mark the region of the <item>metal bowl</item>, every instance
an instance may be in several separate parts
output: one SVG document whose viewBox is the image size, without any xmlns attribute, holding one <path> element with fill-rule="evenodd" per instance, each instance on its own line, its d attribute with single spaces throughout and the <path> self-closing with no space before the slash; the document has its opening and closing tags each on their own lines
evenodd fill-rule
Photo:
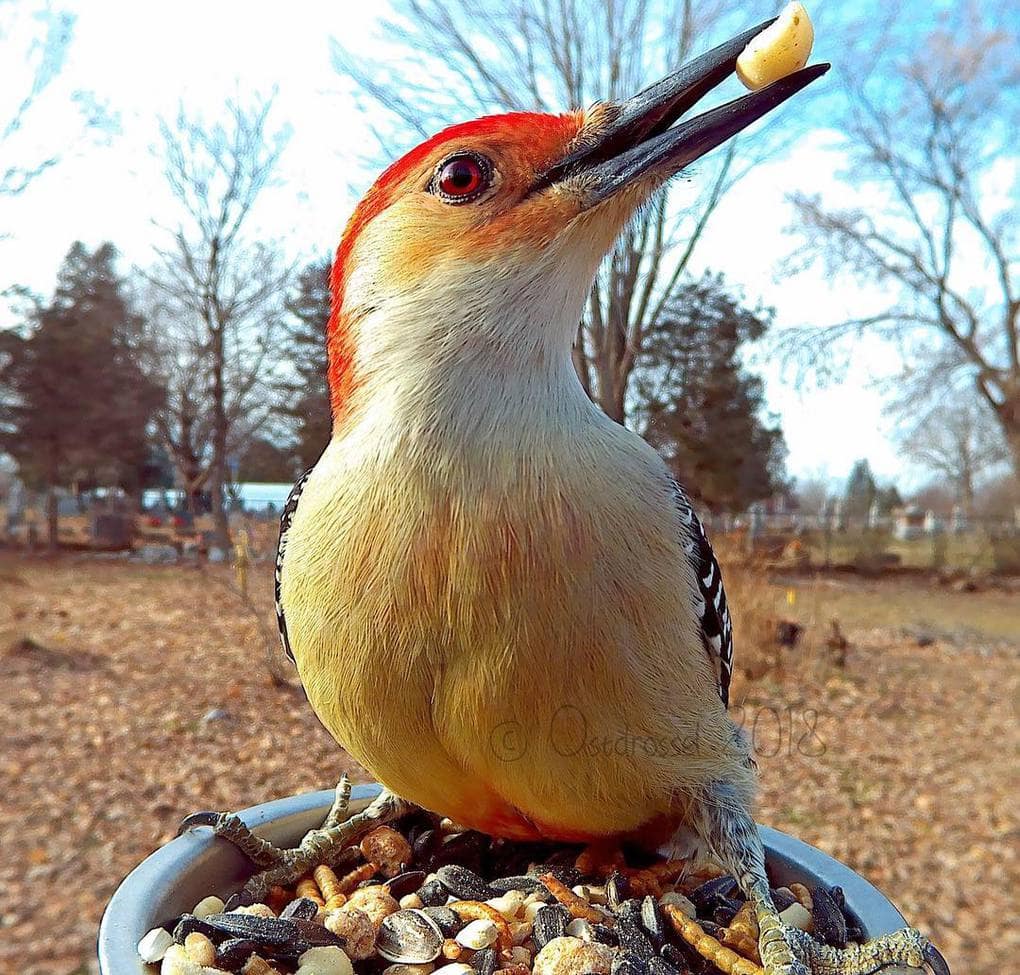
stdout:
<svg viewBox="0 0 1020 975">
<path fill-rule="evenodd" d="M 124 879 L 108 905 L 99 929 L 98 946 L 100 970 L 103 975 L 147 975 L 151 970 L 141 962 L 136 951 L 137 942 L 150 929 L 170 922 L 210 893 L 226 898 L 243 884 L 254 871 L 250 863 L 228 843 L 216 840 L 204 829 L 178 837 L 148 857 Z M 814 848 L 777 830 L 762 828 L 772 882 L 778 886 L 800 881 L 810 888 L 820 884 L 843 887 L 848 907 L 860 918 L 866 936 L 873 937 L 901 928 L 905 922 L 899 912 L 874 886 L 842 864 Z M 294 845 L 307 831 L 321 824 L 335 796 L 330 790 L 285 798 L 246 809 L 238 813 L 244 822 L 277 845 Z M 361 811 L 379 791 L 377 784 L 354 787 L 350 811 Z"/>
</svg>

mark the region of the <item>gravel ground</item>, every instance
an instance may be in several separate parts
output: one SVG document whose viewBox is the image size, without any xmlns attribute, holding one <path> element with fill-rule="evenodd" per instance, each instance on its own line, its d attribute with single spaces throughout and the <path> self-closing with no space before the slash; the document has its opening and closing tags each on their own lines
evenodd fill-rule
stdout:
<svg viewBox="0 0 1020 975">
<path fill-rule="evenodd" d="M 98 920 L 117 882 L 145 855 L 172 836 L 180 819 L 193 810 L 237 808 L 283 795 L 330 786 L 344 769 L 365 777 L 320 727 L 300 693 L 272 687 L 257 652 L 265 632 L 229 590 L 230 572 L 64 558 L 55 561 L 0 558 L 1 782 L 0 973 L 63 975 L 90 972 Z M 853 645 L 846 671 L 830 669 L 809 646 L 788 658 L 783 674 L 739 685 L 735 715 L 754 737 L 763 784 L 760 820 L 797 835 L 847 863 L 891 895 L 911 922 L 934 934 L 957 973 L 992 975 L 1020 951 L 1014 904 L 1020 881 L 1018 861 L 1018 644 L 920 646 L 900 636 L 847 627 Z M 227 716 L 203 721 L 216 708 Z"/>
</svg>

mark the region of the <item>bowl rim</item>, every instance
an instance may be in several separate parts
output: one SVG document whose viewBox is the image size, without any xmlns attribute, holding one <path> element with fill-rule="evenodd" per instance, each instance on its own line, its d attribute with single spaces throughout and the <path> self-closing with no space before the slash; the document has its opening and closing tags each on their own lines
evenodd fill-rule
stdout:
<svg viewBox="0 0 1020 975">
<path fill-rule="evenodd" d="M 138 964 L 137 972 L 153 971 L 141 964 L 137 954 L 137 942 L 149 929 L 139 930 L 147 901 L 152 891 L 164 889 L 187 863 L 208 850 L 216 840 L 209 830 L 189 831 L 161 846 L 143 860 L 121 881 L 106 907 L 98 930 L 97 949 L 100 972 L 104 975 L 125 975 L 126 957 L 133 957 Z M 829 885 L 842 887 L 849 907 L 860 917 L 868 937 L 892 932 L 906 924 L 899 911 L 877 888 L 850 868 L 807 843 L 773 828 L 759 825 L 770 866 L 792 871 L 805 871 L 819 878 Z M 285 828 L 287 820 L 306 817 L 316 810 L 324 817 L 334 798 L 334 790 L 322 790 L 283 797 L 240 810 L 237 814 L 250 828 L 269 827 Z M 381 786 L 373 783 L 353 786 L 351 796 L 352 804 L 367 803 L 381 791 Z"/>
</svg>

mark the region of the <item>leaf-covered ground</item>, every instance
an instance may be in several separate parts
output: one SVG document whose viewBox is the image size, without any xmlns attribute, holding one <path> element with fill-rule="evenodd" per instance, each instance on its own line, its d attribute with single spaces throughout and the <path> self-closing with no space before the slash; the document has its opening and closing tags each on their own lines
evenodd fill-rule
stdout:
<svg viewBox="0 0 1020 975">
<path fill-rule="evenodd" d="M 145 855 L 172 836 L 181 817 L 197 809 L 241 807 L 294 792 L 329 787 L 345 767 L 364 777 L 321 728 L 300 694 L 271 687 L 265 676 L 261 649 L 264 632 L 231 591 L 229 571 L 87 559 L 32 560 L 0 558 L 0 783 L 0 892 L 0 973 L 65 975 L 90 971 L 99 917 L 118 881 Z M 805 646 L 786 655 L 782 672 L 739 684 L 735 714 L 753 736 L 764 786 L 758 818 L 820 847 L 864 874 L 894 899 L 911 922 L 934 934 L 956 972 L 989 975 L 1009 967 L 1020 951 L 1015 898 L 1020 887 L 1017 755 L 1020 633 L 1013 642 L 976 638 L 923 645 L 895 630 L 869 630 L 865 617 L 842 620 L 853 645 L 845 672 L 830 667 L 816 647 L 825 635 L 810 630 Z M 251 572 L 263 611 L 268 615 L 268 566 Z M 995 613 L 1001 593 L 966 595 Z M 824 598 L 811 614 L 827 622 Z M 203 721 L 216 708 L 228 716 Z"/>
</svg>

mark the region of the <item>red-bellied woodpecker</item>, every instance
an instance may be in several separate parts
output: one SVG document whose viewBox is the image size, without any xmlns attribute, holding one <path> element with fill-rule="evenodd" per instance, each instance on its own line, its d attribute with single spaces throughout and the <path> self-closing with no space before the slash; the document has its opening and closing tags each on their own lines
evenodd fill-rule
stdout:
<svg viewBox="0 0 1020 975">
<path fill-rule="evenodd" d="M 333 436 L 321 459 L 296 488 L 283 517 L 278 576 L 280 626 L 314 710 L 328 729 L 387 789 L 366 812 L 309 836 L 300 848 L 279 853 L 259 884 L 291 879 L 361 832 L 417 804 L 499 837 L 590 841 L 628 835 L 680 849 L 699 841 L 732 873 L 757 910 L 766 975 L 868 972 L 895 961 L 946 970 L 929 943 L 911 929 L 840 953 L 781 923 L 771 896 L 758 831 L 749 813 L 755 786 L 749 750 L 726 710 L 732 651 L 730 618 L 715 557 L 691 505 L 659 456 L 640 437 L 607 418 L 586 396 L 572 365 L 571 346 L 597 267 L 633 214 L 669 178 L 822 75 L 828 66 L 816 65 L 690 120 L 678 121 L 704 94 L 732 74 L 737 57 L 758 26 L 625 101 L 562 115 L 515 113 L 453 125 L 387 168 L 357 207 L 335 257 L 328 342 Z M 624 735 L 656 747 L 616 748 Z"/>
</svg>

